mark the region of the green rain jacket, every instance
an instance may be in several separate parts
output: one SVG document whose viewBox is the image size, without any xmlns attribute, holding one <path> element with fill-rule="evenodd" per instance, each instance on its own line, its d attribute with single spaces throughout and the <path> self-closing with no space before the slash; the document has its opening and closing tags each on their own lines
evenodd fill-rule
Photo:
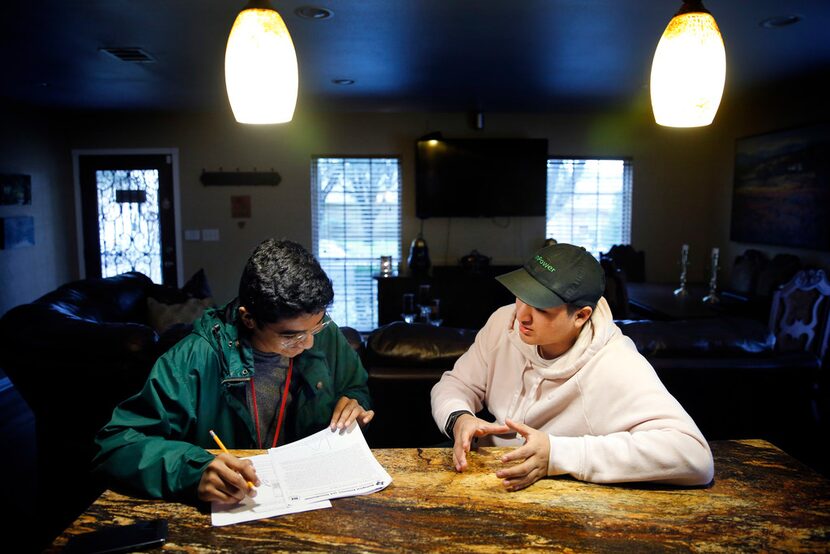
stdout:
<svg viewBox="0 0 830 554">
<path fill-rule="evenodd" d="M 208 431 L 213 429 L 229 449 L 257 449 L 255 424 L 247 405 L 245 393 L 254 372 L 252 350 L 246 341 L 239 341 L 236 323 L 239 305 L 233 302 L 222 309 L 210 310 L 194 324 L 194 331 L 157 360 L 142 390 L 134 396 L 122 402 L 114 411 L 111 421 L 99 431 L 95 441 L 99 450 L 93 462 L 95 467 L 117 483 L 135 492 L 153 497 L 195 501 L 198 483 L 205 468 L 215 458 L 205 448 L 217 448 Z M 294 358 L 292 381 L 293 398 L 286 424 L 294 424 L 285 431 L 295 439 L 305 437 L 328 426 L 337 400 L 343 396 L 355 399 L 365 409 L 370 409 L 367 374 L 356 353 L 334 323 L 330 325 L 314 337 L 313 347 Z"/>
</svg>

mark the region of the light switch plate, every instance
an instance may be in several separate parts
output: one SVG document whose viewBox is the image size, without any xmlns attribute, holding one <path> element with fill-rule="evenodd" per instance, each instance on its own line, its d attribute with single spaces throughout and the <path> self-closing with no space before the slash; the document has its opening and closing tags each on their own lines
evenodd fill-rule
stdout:
<svg viewBox="0 0 830 554">
<path fill-rule="evenodd" d="M 201 233 L 202 235 L 202 240 L 207 241 L 219 241 L 219 230 L 214 228 L 215 229 L 202 229 Z"/>
<path fill-rule="evenodd" d="M 184 232 L 184 236 L 185 240 L 190 241 L 197 241 L 201 240 L 201 231 L 198 229 L 186 229 Z"/>
</svg>

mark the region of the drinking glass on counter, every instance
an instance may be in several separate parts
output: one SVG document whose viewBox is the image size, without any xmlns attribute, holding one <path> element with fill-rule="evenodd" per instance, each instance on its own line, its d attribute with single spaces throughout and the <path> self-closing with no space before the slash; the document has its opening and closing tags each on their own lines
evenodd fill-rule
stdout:
<svg viewBox="0 0 830 554">
<path fill-rule="evenodd" d="M 431 301 L 430 305 L 430 309 L 428 322 L 434 326 L 440 326 L 443 321 L 440 308 L 440 299 L 435 298 Z"/>
<path fill-rule="evenodd" d="M 402 317 L 405 322 L 410 324 L 414 322 L 417 314 L 415 307 L 414 294 L 412 293 L 405 293 L 402 297 Z"/>
<path fill-rule="evenodd" d="M 431 307 L 430 303 L 431 299 L 431 288 L 429 284 L 423 284 L 418 287 L 417 297 L 418 317 L 418 321 L 425 323 L 429 323 L 430 317 Z"/>
<path fill-rule="evenodd" d="M 431 294 L 431 286 L 428 284 L 423 284 L 418 286 L 417 303 L 420 306 L 428 305 L 430 300 Z"/>
</svg>

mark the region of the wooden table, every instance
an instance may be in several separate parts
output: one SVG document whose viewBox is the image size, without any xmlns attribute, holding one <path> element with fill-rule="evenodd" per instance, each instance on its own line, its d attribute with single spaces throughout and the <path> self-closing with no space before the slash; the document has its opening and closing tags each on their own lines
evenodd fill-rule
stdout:
<svg viewBox="0 0 830 554">
<path fill-rule="evenodd" d="M 668 320 L 691 319 L 719 317 L 722 313 L 715 307 L 702 301 L 703 297 L 708 294 L 708 288 L 701 285 L 687 285 L 688 294 L 680 297 L 674 295 L 673 291 L 678 288 L 678 284 L 652 283 L 627 283 L 627 289 L 630 306 L 636 311 L 642 312 L 652 319 L 664 319 Z"/>
<path fill-rule="evenodd" d="M 210 514 L 182 504 L 133 498 L 107 491 L 56 540 L 50 549 L 55 552 L 72 535 L 109 525 L 162 517 L 169 519 L 169 536 L 164 552 L 252 552 L 299 551 L 378 552 L 434 550 L 496 552 L 546 549 L 584 551 L 807 551 L 830 551 L 830 481 L 763 440 L 712 442 L 717 475 L 712 487 L 691 489 L 639 485 L 611 486 L 583 483 L 567 478 L 543 479 L 522 492 L 506 493 L 494 475 L 503 448 L 484 448 L 470 456 L 470 470 L 460 475 L 451 470 L 450 449 L 379 449 L 373 453 L 395 480 L 388 488 L 376 494 L 332 500 L 333 508 L 217 528 L 210 525 Z"/>
</svg>

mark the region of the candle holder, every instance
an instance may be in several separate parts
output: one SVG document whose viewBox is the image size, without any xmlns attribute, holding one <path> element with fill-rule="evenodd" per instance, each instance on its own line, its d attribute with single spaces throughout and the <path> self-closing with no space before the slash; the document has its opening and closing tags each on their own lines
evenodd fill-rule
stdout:
<svg viewBox="0 0 830 554">
<path fill-rule="evenodd" d="M 380 258 L 380 277 L 385 278 L 392 277 L 393 275 L 392 256 L 382 255 Z"/>
<path fill-rule="evenodd" d="M 686 286 L 687 282 L 687 271 L 689 263 L 688 264 L 689 244 L 683 244 L 681 248 L 681 255 L 680 264 L 681 268 L 680 279 L 680 287 L 674 290 L 673 294 L 678 297 L 684 297 L 688 295 L 688 291 Z"/>
<path fill-rule="evenodd" d="M 717 294 L 717 279 L 719 255 L 719 248 L 713 248 L 712 251 L 711 274 L 709 285 L 709 291 L 707 295 L 703 297 L 703 302 L 713 304 L 720 302 L 720 298 Z"/>
</svg>

